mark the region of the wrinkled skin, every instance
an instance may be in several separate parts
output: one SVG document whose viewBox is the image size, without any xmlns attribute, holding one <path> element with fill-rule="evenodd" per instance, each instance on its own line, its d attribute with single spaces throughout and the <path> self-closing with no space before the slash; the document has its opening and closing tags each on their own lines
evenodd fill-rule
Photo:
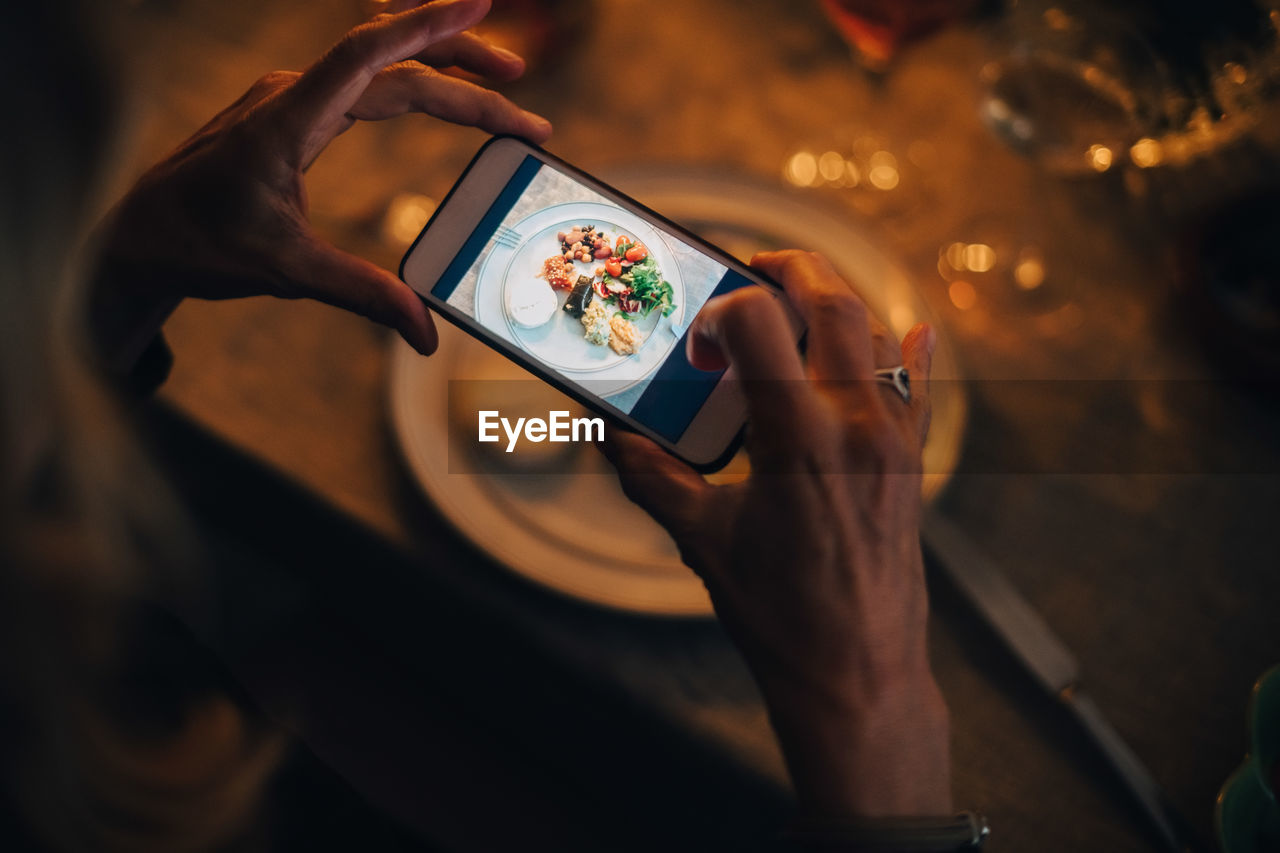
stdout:
<svg viewBox="0 0 1280 853">
<path fill-rule="evenodd" d="M 691 328 L 689 359 L 704 370 L 733 366 L 748 402 L 752 475 L 742 483 L 715 486 L 643 437 L 616 430 L 603 447 L 617 467 L 627 494 L 670 531 L 688 565 L 703 579 L 720 618 L 758 678 L 805 812 L 826 816 L 947 814 L 950 810 L 948 714 L 930 670 L 925 641 L 927 601 L 919 539 L 922 445 L 929 425 L 928 377 L 934 342 L 932 329 L 919 325 L 900 345 L 824 258 L 799 252 L 758 254 L 752 265 L 780 283 L 808 327 L 808 364 L 801 363 L 786 316 L 775 298 L 760 288 L 742 289 L 708 303 Z M 912 403 L 872 379 L 875 368 L 906 364 L 914 381 Z"/>
<path fill-rule="evenodd" d="M 147 173 L 114 211 L 104 232 L 102 285 L 95 297 L 95 313 L 118 326 L 143 321 L 153 308 L 190 296 L 217 299 L 263 294 L 287 298 L 311 297 L 356 312 L 396 329 L 419 353 L 432 353 L 438 338 L 423 302 L 393 274 L 330 245 L 315 234 L 308 220 L 304 172 L 332 140 L 359 121 L 379 121 L 417 112 L 491 132 L 515 134 L 540 142 L 550 135 L 549 123 L 490 90 L 436 70 L 455 65 L 492 79 L 511 80 L 524 72 L 523 60 L 467 31 L 488 13 L 488 0 L 442 0 L 421 5 L 409 1 L 390 4 L 389 11 L 354 29 L 305 72 L 272 72 Z"/>
</svg>

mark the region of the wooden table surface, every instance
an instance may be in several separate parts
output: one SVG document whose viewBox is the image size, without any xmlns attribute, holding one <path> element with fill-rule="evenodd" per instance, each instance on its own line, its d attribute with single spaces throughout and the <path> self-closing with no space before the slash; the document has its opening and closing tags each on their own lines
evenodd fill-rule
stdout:
<svg viewBox="0 0 1280 853">
<path fill-rule="evenodd" d="M 1159 178 L 1110 173 L 1076 181 L 1049 178 L 995 140 L 977 117 L 980 72 L 1000 48 L 977 26 L 961 26 L 914 47 L 881 78 L 866 77 L 809 3 L 603 0 L 581 4 L 584 36 L 508 92 L 557 124 L 552 150 L 592 172 L 674 160 L 779 180 L 792 153 L 870 144 L 896 153 L 902 176 L 896 189 L 814 189 L 815 198 L 846 206 L 851 221 L 875 234 L 910 270 L 953 341 L 972 385 L 965 462 L 936 508 L 968 529 L 1078 656 L 1086 682 L 1107 714 L 1202 835 L 1210 837 L 1214 796 L 1245 751 L 1244 710 L 1254 678 L 1280 658 L 1280 584 L 1272 525 L 1280 498 L 1275 401 L 1218 389 L 1171 296 L 1167 222 L 1153 223 L 1142 194 L 1160 191 Z M 167 327 L 177 364 L 162 396 L 198 422 L 287 475 L 420 561 L 422 572 L 467 577 L 494 609 L 634 697 L 727 744 L 763 779 L 779 776 L 777 756 L 743 667 L 718 631 L 608 614 L 530 587 L 455 542 L 412 490 L 394 449 L 386 411 L 387 333 L 360 319 L 317 304 L 254 300 L 183 304 Z M 1079 736 L 1017 669 L 943 582 L 934 588 L 933 658 L 952 711 L 956 802 L 990 814 L 993 850 L 1145 850 L 1152 845 L 1129 803 Z M 175 0 L 134 6 L 136 124 L 126 172 L 145 167 L 270 68 L 301 68 L 362 14 L 355 0 L 262 3 Z M 383 218 L 394 197 L 408 191 L 440 199 L 484 137 L 412 116 L 348 132 L 315 165 L 308 181 L 315 221 L 339 244 L 394 269 L 405 244 L 384 235 Z M 1044 250 L 1049 276 L 1039 295 L 978 283 L 975 304 L 958 307 L 937 267 L 942 246 L 1009 233 Z M 584 80 L 612 95 L 586 111 L 563 95 Z M 1193 211 L 1209 201 L 1178 197 L 1171 206 Z M 346 661 L 326 676 L 342 680 Z"/>
</svg>

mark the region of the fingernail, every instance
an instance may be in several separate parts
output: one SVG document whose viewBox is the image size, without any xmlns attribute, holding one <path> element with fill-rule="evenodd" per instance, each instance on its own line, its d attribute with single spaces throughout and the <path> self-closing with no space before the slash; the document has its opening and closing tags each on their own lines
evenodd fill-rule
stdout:
<svg viewBox="0 0 1280 853">
<path fill-rule="evenodd" d="M 424 335 L 416 329 L 408 333 L 402 335 L 406 342 L 419 354 L 423 356 L 429 356 L 433 354 L 438 347 L 438 340 L 434 340 L 432 336 Z"/>
<path fill-rule="evenodd" d="M 519 54 L 505 48 L 493 44 L 492 49 L 500 58 L 510 62 L 519 62 L 523 64 L 524 60 Z"/>
<path fill-rule="evenodd" d="M 937 341 L 937 333 L 935 328 L 929 324 L 923 324 L 924 343 L 931 357 L 934 352 Z"/>
<path fill-rule="evenodd" d="M 936 332 L 930 324 L 922 322 L 914 325 L 908 332 L 904 339 L 918 339 L 919 343 L 923 345 L 927 352 L 931 355 L 936 344 Z"/>
</svg>

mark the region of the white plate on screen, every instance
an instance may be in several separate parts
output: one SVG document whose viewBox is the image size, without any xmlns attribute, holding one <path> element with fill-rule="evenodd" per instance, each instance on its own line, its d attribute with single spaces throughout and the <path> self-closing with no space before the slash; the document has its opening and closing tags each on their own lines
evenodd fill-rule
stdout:
<svg viewBox="0 0 1280 853">
<path fill-rule="evenodd" d="M 390 365 L 390 402 L 393 427 L 407 465 L 426 495 L 464 536 L 510 570 L 554 590 L 594 604 L 653 615 L 695 617 L 712 615 L 704 585 L 679 561 L 678 552 L 665 531 L 625 498 L 606 461 L 590 446 L 570 445 L 552 474 L 496 469 L 486 474 L 450 472 L 448 388 L 450 379 L 528 377 L 521 369 L 445 321 L 437 320 L 441 346 L 436 355 L 424 359 L 396 339 Z M 851 227 L 849 215 L 814 205 L 812 200 L 742 178 L 664 171 L 634 171 L 613 180 L 634 196 L 741 257 L 758 248 L 792 246 L 823 251 L 899 336 L 921 319 L 938 325 L 903 271 L 875 246 L 872 235 Z M 965 403 L 954 381 L 935 386 L 932 428 L 925 452 L 925 499 L 940 493 L 958 457 L 965 418 Z M 933 376 L 944 379 L 957 379 L 954 356 L 941 328 Z M 625 535 L 584 535 L 584 516 L 608 519 L 608 530 L 625 531 Z M 721 477 L 745 470 L 745 460 L 737 459 Z M 528 383 L 549 395 L 557 392 L 541 383 Z"/>
<path fill-rule="evenodd" d="M 487 328 L 504 330 L 507 338 L 545 364 L 567 376 L 590 381 L 592 391 L 603 396 L 618 393 L 655 371 L 682 334 L 685 294 L 678 260 L 659 232 L 628 211 L 598 203 L 568 202 L 539 210 L 512 226 L 486 257 L 478 274 L 475 301 L 477 320 Z M 511 322 L 506 306 L 508 288 L 519 279 L 538 279 L 545 260 L 557 252 L 556 233 L 577 224 L 595 224 L 615 240 L 620 233 L 634 237 L 646 246 L 665 279 L 672 284 L 675 310 L 665 319 L 658 311 L 634 322 L 645 337 L 638 353 L 622 356 L 607 346 L 592 345 L 585 340 L 580 320 L 558 310 L 547 323 L 535 329 L 522 328 Z M 574 262 L 579 274 L 590 275 L 603 261 Z M 559 304 L 563 306 L 568 292 L 557 291 Z"/>
</svg>

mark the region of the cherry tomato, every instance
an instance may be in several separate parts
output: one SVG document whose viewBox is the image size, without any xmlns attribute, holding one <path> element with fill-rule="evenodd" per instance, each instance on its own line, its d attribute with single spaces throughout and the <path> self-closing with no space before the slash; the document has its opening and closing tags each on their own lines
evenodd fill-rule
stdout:
<svg viewBox="0 0 1280 853">
<path fill-rule="evenodd" d="M 647 250 L 642 244 L 636 244 L 625 252 L 625 259 L 633 263 L 638 263 L 644 260 L 647 256 Z"/>
<path fill-rule="evenodd" d="M 611 258 L 606 260 L 604 264 L 605 272 L 609 275 L 616 278 L 620 276 L 622 272 L 621 260 L 615 258 Z"/>
</svg>

